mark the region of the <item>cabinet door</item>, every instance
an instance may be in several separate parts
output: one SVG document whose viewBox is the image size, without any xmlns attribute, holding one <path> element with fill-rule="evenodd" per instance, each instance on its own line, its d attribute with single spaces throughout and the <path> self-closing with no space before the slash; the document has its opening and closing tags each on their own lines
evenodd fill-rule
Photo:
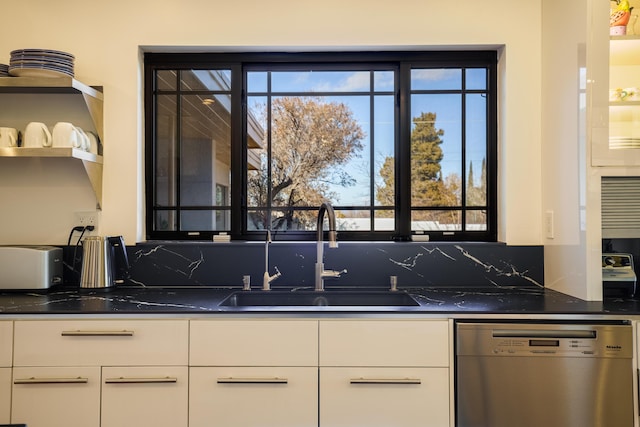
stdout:
<svg viewBox="0 0 640 427">
<path fill-rule="evenodd" d="M 190 367 L 189 427 L 317 427 L 318 413 L 318 391 L 317 368 L 304 367 Z"/>
<path fill-rule="evenodd" d="M 447 320 L 326 320 L 322 320 L 319 327 L 320 366 L 384 366 L 393 367 L 406 366 L 447 367 L 449 363 L 449 329 Z"/>
<path fill-rule="evenodd" d="M 52 368 L 39 367 L 37 368 L 13 368 L 12 407 L 11 422 L 16 424 L 23 423 L 31 427 L 50 427 L 54 426 L 75 427 L 100 427 L 100 367 L 74 367 Z"/>
<path fill-rule="evenodd" d="M 12 366 L 13 342 L 13 322 L 9 321 L 0 321 L 0 367 L 8 367 Z"/>
<path fill-rule="evenodd" d="M 136 365 L 153 366 L 188 365 L 188 320 L 50 320 L 36 321 L 15 321 L 14 354 L 14 366 L 129 366 Z"/>
<path fill-rule="evenodd" d="M 101 427 L 144 426 L 163 427 L 186 427 L 188 422 L 188 367 L 103 367 L 102 372 L 102 420 Z"/>
<path fill-rule="evenodd" d="M 298 320 L 266 320 L 213 320 L 191 321 L 190 330 L 191 335 L 189 357 L 191 366 L 317 366 L 318 356 L 318 326 L 317 321 Z"/>
<path fill-rule="evenodd" d="M 11 389 L 11 368 L 0 368 L 0 424 L 9 424 L 10 422 Z"/>
<path fill-rule="evenodd" d="M 379 427 L 438 427 L 449 426 L 449 372 L 447 368 L 320 368 L 320 427 L 351 427 L 356 426 Z"/>
</svg>

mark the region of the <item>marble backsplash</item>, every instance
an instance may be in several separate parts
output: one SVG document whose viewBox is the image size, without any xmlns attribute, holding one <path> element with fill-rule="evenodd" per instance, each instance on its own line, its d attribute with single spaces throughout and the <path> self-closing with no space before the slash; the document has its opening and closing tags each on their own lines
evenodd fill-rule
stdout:
<svg viewBox="0 0 640 427">
<path fill-rule="evenodd" d="M 338 249 L 330 249 L 324 244 L 324 263 L 327 270 L 349 270 L 340 279 L 325 280 L 325 289 L 355 286 L 385 288 L 389 286 L 390 276 L 398 276 L 398 287 L 471 286 L 487 287 L 514 286 L 543 287 L 543 246 L 510 246 L 498 243 L 450 242 L 429 243 L 407 242 L 340 242 Z M 127 247 L 130 266 L 127 285 L 152 286 L 204 286 L 241 287 L 243 276 L 250 275 L 252 288 L 260 288 L 265 270 L 265 244 L 260 242 L 205 243 L 199 242 L 155 242 L 141 243 Z M 297 287 L 312 288 L 314 284 L 314 267 L 316 260 L 316 242 L 274 242 L 269 245 L 269 271 L 273 276 L 276 267 L 283 274 L 272 283 L 272 288 Z M 65 284 L 77 286 L 81 265 L 81 248 L 67 247 L 65 251 Z"/>
</svg>

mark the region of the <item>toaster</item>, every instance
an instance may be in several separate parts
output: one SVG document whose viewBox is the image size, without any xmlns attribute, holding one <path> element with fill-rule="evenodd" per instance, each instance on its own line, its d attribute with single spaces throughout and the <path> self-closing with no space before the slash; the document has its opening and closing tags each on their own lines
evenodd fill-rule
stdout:
<svg viewBox="0 0 640 427">
<path fill-rule="evenodd" d="M 602 253 L 602 266 L 603 292 L 604 296 L 616 296 L 622 293 L 632 298 L 636 293 L 636 286 L 637 278 L 634 269 L 633 255 L 627 253 Z"/>
<path fill-rule="evenodd" d="M 62 248 L 50 246 L 0 246 L 0 290 L 28 290 L 47 289 L 56 284 L 62 283 L 63 271 L 63 255 Z"/>
</svg>

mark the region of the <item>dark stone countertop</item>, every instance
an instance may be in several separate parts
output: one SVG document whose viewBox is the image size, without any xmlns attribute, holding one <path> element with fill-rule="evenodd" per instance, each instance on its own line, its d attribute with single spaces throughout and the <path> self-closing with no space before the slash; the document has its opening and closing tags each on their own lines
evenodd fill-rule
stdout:
<svg viewBox="0 0 640 427">
<path fill-rule="evenodd" d="M 212 287 L 159 287 L 150 286 L 146 287 L 120 287 L 105 291 L 80 291 L 76 289 L 53 289 L 46 292 L 0 292 L 0 319 L 5 315 L 152 315 L 234 314 L 304 314 L 308 315 L 377 313 L 394 314 L 445 314 L 449 317 L 458 317 L 468 315 L 542 315 L 604 316 L 619 315 L 627 316 L 640 314 L 640 300 L 608 299 L 602 302 L 586 301 L 541 287 L 441 287 L 401 289 L 410 293 L 421 305 L 414 307 L 343 307 L 335 306 L 315 307 L 229 307 L 219 306 L 221 301 L 237 289 Z M 354 291 L 363 291 L 360 287 Z"/>
</svg>

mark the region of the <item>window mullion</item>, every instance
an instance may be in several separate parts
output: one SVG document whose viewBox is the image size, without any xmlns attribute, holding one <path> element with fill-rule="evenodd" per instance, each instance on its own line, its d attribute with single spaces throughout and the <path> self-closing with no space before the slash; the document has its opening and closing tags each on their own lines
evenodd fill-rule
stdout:
<svg viewBox="0 0 640 427">
<path fill-rule="evenodd" d="M 370 130 L 369 131 L 370 135 L 369 158 L 369 171 L 371 178 L 369 182 L 369 195 L 370 217 L 370 231 L 376 231 L 375 224 L 376 215 L 375 204 L 376 206 L 375 197 L 375 179 L 376 175 L 375 154 L 376 139 L 375 130 L 375 100 L 374 75 L 375 75 L 374 71 L 370 71 L 369 76 L 369 88 L 370 92 L 369 97 L 370 102 L 369 115 Z"/>
<path fill-rule="evenodd" d="M 396 158 L 395 163 L 395 198 L 396 202 L 395 213 L 395 218 L 396 240 L 409 240 L 411 233 L 411 145 L 411 115 L 410 82 L 411 64 L 403 62 L 400 65 L 399 75 L 397 78 L 397 105 L 399 129 L 398 130 L 398 140 L 395 151 Z"/>
<path fill-rule="evenodd" d="M 273 97 L 272 92 L 272 72 L 267 72 L 267 94 L 266 120 L 267 128 L 266 133 L 267 139 L 266 150 L 267 148 L 266 161 L 267 170 L 266 189 L 266 195 L 265 206 L 266 210 L 265 215 L 265 227 L 267 230 L 271 230 L 273 221 L 273 216 L 272 195 L 273 197 L 272 186 L 273 182 L 272 177 L 272 101 Z"/>
<path fill-rule="evenodd" d="M 466 106 L 467 102 L 466 79 L 466 68 L 462 68 L 461 111 L 460 110 L 461 118 L 460 128 L 461 134 L 461 181 L 460 186 L 461 194 L 460 192 L 461 201 L 460 199 L 461 215 L 461 232 L 466 232 L 467 215 L 468 211 L 467 200 L 467 184 L 468 186 L 467 178 L 469 174 L 467 167 L 466 133 Z"/>
<path fill-rule="evenodd" d="M 245 171 L 247 167 L 247 149 L 246 128 L 247 124 L 245 119 L 247 106 L 246 97 L 246 84 L 244 80 L 242 67 L 238 66 L 231 66 L 231 89 L 231 191 L 231 235 L 235 238 L 242 237 L 247 214 L 247 201 L 245 196 L 247 189 L 247 179 Z"/>
</svg>

